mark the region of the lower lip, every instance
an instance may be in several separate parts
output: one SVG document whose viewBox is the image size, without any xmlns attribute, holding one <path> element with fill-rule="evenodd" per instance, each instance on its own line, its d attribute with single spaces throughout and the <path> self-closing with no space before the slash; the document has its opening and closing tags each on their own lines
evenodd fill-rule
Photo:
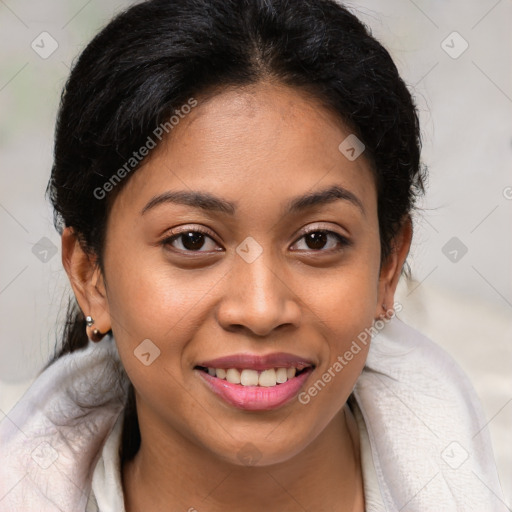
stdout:
<svg viewBox="0 0 512 512">
<path fill-rule="evenodd" d="M 238 408 L 246 410 L 260 411 L 271 410 L 280 407 L 295 397 L 298 393 L 303 384 L 314 369 L 310 367 L 297 376 L 284 383 L 271 387 L 253 386 L 244 386 L 240 384 L 234 384 L 222 379 L 216 378 L 201 370 L 197 370 L 212 391 L 223 399 L 228 403 Z"/>
</svg>

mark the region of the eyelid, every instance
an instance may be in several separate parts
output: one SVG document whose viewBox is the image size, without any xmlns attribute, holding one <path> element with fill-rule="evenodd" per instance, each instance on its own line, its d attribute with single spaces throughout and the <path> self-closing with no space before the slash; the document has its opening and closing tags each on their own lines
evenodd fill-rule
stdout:
<svg viewBox="0 0 512 512">
<path fill-rule="evenodd" d="M 184 225 L 186 226 L 181 226 L 177 229 L 173 228 L 166 230 L 163 235 L 163 241 L 174 236 L 180 235 L 189 232 L 199 232 L 209 236 L 211 238 L 216 241 L 213 232 L 203 226 L 199 225 Z"/>
<path fill-rule="evenodd" d="M 349 241 L 348 235 L 345 235 L 334 230 L 334 228 L 330 225 L 320 223 L 318 224 L 309 225 L 299 231 L 297 241 L 303 236 L 312 232 L 321 231 L 327 231 L 346 239 L 348 243 Z"/>
<path fill-rule="evenodd" d="M 347 236 L 338 232 L 331 228 L 316 225 L 311 227 L 307 227 L 300 231 L 298 236 L 293 243 L 291 247 L 296 245 L 307 235 L 311 233 L 324 233 L 328 236 L 334 237 L 337 241 L 338 245 L 338 249 L 330 249 L 324 250 L 325 249 L 314 250 L 316 249 L 305 250 L 306 253 L 325 254 L 332 254 L 341 251 L 350 247 L 353 245 L 353 241 Z"/>
</svg>

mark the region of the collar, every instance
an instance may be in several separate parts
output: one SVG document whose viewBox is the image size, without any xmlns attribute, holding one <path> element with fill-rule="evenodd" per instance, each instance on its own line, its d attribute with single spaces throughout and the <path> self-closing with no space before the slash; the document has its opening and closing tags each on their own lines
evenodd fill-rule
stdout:
<svg viewBox="0 0 512 512">
<path fill-rule="evenodd" d="M 379 490 L 386 511 L 418 512 L 428 510 L 458 511 L 465 510 L 507 511 L 499 482 L 484 414 L 475 392 L 466 375 L 447 353 L 423 335 L 395 317 L 373 337 L 365 367 L 352 392 L 366 427 Z M 114 339 L 109 335 L 100 343 L 90 342 L 84 349 L 65 355 L 41 372 L 22 398 L 0 423 L 0 512 L 39 510 L 44 512 L 85 510 L 90 497 L 94 471 L 108 439 L 113 431 L 118 433 L 129 384 L 129 380 L 121 364 Z M 358 338 L 350 349 L 355 358 L 363 342 Z M 96 477 L 96 483 L 106 482 L 105 478 Z M 341 363 L 334 371 L 343 372 Z M 105 505 L 100 512 L 111 512 Z"/>
</svg>

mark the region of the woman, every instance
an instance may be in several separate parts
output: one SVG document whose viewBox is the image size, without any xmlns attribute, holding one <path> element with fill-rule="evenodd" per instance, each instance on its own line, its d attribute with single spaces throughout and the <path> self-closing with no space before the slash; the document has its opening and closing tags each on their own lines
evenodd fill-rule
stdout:
<svg viewBox="0 0 512 512">
<path fill-rule="evenodd" d="M 135 5 L 109 23 L 82 52 L 65 86 L 57 123 L 54 162 L 49 190 L 62 240 L 62 257 L 74 294 L 61 347 L 20 402 L 2 423 L 0 510 L 175 511 L 271 511 L 505 510 L 484 417 L 473 389 L 458 366 L 433 343 L 397 319 L 394 295 L 411 243 L 414 200 L 423 190 L 418 118 L 413 101 L 387 52 L 349 11 L 330 0 L 154 0 Z"/>
</svg>

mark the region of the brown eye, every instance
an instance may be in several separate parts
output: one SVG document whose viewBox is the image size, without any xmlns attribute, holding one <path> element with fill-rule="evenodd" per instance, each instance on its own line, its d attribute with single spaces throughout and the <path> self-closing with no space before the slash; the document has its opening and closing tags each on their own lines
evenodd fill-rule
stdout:
<svg viewBox="0 0 512 512">
<path fill-rule="evenodd" d="M 350 244 L 350 243 L 346 238 L 339 234 L 328 230 L 314 229 L 304 234 L 299 240 L 304 239 L 307 247 L 301 250 L 308 250 L 326 252 L 329 250 L 336 250 L 336 245 L 340 249 Z M 330 247 L 325 248 L 329 243 L 329 239 L 334 241 L 330 243 Z"/>
<path fill-rule="evenodd" d="M 193 230 L 187 230 L 169 237 L 162 241 L 162 244 L 166 246 L 170 246 L 174 249 L 184 252 L 208 252 L 212 250 L 216 250 L 217 245 L 213 239 L 205 232 L 197 229 Z M 208 239 L 213 242 L 213 247 L 207 248 L 206 250 L 202 250 L 207 244 Z M 178 241 L 178 248 L 174 244 Z"/>
</svg>

